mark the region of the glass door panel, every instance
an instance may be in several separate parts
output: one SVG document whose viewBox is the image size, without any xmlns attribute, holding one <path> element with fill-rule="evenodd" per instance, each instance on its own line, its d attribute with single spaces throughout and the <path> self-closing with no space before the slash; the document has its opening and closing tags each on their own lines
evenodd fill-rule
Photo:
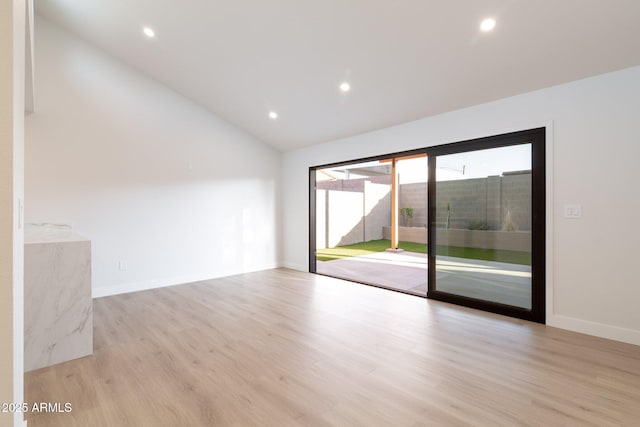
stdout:
<svg viewBox="0 0 640 427">
<path fill-rule="evenodd" d="M 435 292 L 528 310 L 532 310 L 532 143 L 525 143 L 516 145 L 439 155 L 435 159 L 435 187 L 432 230 L 435 243 L 435 282 L 433 288 Z"/>
<path fill-rule="evenodd" d="M 393 283 L 393 276 L 389 274 L 384 258 L 384 252 L 389 246 L 387 234 L 391 224 L 391 207 L 392 163 L 377 160 L 315 169 L 315 272 L 321 274 L 359 282 L 379 285 Z"/>
<path fill-rule="evenodd" d="M 424 296 L 427 292 L 427 156 L 423 153 L 317 168 L 312 171 L 313 228 L 310 267 L 311 272 Z"/>
</svg>

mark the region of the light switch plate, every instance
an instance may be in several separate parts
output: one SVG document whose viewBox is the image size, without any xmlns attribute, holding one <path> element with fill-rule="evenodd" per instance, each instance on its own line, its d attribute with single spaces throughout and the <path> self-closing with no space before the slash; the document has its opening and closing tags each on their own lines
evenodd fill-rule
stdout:
<svg viewBox="0 0 640 427">
<path fill-rule="evenodd" d="M 575 219 L 583 217 L 582 216 L 582 206 L 577 204 L 566 204 L 568 205 L 564 205 L 564 217 L 567 218 Z"/>
</svg>

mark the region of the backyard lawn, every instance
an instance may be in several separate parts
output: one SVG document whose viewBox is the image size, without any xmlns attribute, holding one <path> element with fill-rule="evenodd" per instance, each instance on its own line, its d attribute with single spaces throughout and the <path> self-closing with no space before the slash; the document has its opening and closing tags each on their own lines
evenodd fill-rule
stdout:
<svg viewBox="0 0 640 427">
<path fill-rule="evenodd" d="M 436 254 L 439 255 L 483 260 L 526 265 L 531 265 L 531 252 L 485 249 L 447 246 L 436 246 Z M 384 251 L 390 247 L 390 240 L 376 240 L 331 248 L 319 249 L 316 253 L 317 260 L 322 261 L 328 261 L 350 257 L 365 255 Z M 399 242 L 399 248 L 412 252 L 421 253 L 427 253 L 427 245 L 418 243 L 408 242 Z"/>
</svg>

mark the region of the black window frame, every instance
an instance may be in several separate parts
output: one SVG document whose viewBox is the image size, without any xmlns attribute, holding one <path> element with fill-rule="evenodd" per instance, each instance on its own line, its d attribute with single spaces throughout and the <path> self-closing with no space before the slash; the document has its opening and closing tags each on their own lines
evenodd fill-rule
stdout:
<svg viewBox="0 0 640 427">
<path fill-rule="evenodd" d="M 544 324 L 546 320 L 546 127 L 532 129 L 426 147 L 422 148 L 384 154 L 309 167 L 309 272 L 317 274 L 316 253 L 316 187 L 315 183 L 316 171 L 320 169 L 421 154 L 426 154 L 428 159 L 428 192 L 427 196 L 428 216 L 428 253 L 427 292 L 425 296 L 410 294 L 419 297 L 423 297 Z M 531 143 L 532 150 L 532 308 L 528 309 L 446 293 L 436 289 L 435 275 L 436 271 L 435 256 L 435 172 L 436 160 L 439 155 L 444 155 Z"/>
</svg>

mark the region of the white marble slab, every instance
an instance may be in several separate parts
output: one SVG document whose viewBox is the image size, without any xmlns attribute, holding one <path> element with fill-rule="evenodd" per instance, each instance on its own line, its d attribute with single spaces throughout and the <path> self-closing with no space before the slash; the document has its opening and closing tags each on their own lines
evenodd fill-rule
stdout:
<svg viewBox="0 0 640 427">
<path fill-rule="evenodd" d="M 25 228 L 25 370 L 29 371 L 91 354 L 93 350 L 93 324 L 91 282 L 91 241 L 68 229 L 51 227 L 32 227 Z"/>
<path fill-rule="evenodd" d="M 26 224 L 25 227 L 25 233 L 24 238 L 26 243 L 70 242 L 77 241 L 88 241 L 88 239 L 73 231 L 70 227 L 62 225 L 48 225 Z"/>
</svg>

